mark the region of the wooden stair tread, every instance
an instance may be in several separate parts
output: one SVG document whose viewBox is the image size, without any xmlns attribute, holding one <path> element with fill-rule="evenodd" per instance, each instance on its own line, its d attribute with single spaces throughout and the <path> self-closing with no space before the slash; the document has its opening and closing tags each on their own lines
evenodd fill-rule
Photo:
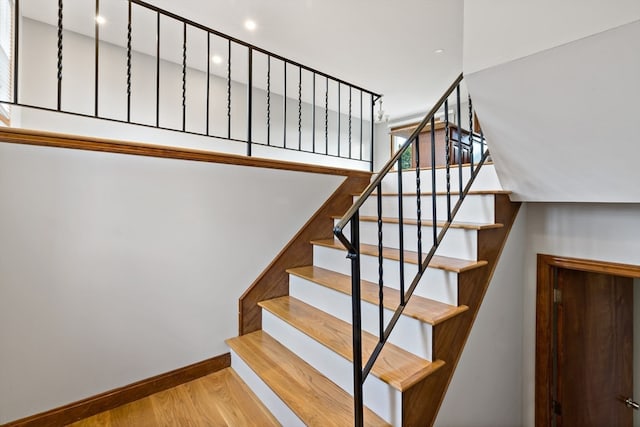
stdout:
<svg viewBox="0 0 640 427">
<path fill-rule="evenodd" d="M 487 262 L 483 260 L 477 261 L 472 261 L 449 257 L 434 255 L 429 264 L 429 267 L 453 272 L 460 273 L 487 265 Z M 340 241 L 333 239 L 319 239 L 317 240 L 312 240 L 310 244 L 341 250 L 346 250 Z M 400 257 L 400 250 L 393 248 L 389 248 L 383 247 L 383 257 L 389 259 L 399 261 Z M 361 254 L 373 256 L 378 256 L 378 249 L 376 245 L 360 244 Z M 418 252 L 404 250 L 404 258 L 405 262 L 418 265 Z M 423 257 L 427 254 L 423 252 Z"/>
<path fill-rule="evenodd" d="M 408 172 L 415 172 L 416 168 L 414 166 L 410 168 L 403 168 L 402 171 L 403 173 Z M 430 171 L 433 169 L 429 166 L 425 166 L 420 168 L 421 171 Z M 483 163 L 483 167 L 484 166 L 494 165 L 493 161 L 488 160 Z M 451 169 L 456 169 L 460 166 L 456 163 L 451 163 L 450 166 Z M 466 169 L 470 167 L 470 163 L 462 163 L 462 168 Z M 445 169 L 447 165 L 440 165 L 435 167 L 436 170 L 441 169 Z M 393 172 L 397 173 L 397 170 L 394 166 Z M 444 125 L 444 122 L 440 122 L 440 124 Z M 451 124 L 455 126 L 455 123 L 451 122 Z M 476 163 L 475 168 L 478 167 Z"/>
<path fill-rule="evenodd" d="M 472 190 L 467 193 L 467 195 L 493 195 L 504 194 L 509 195 L 513 192 L 509 190 Z M 398 196 L 400 194 L 396 192 L 384 192 L 383 190 L 382 195 L 384 197 Z M 421 196 L 429 196 L 433 195 L 433 191 L 420 191 Z M 417 192 L 403 192 L 402 195 L 405 196 L 417 196 Z M 447 195 L 447 191 L 436 191 L 436 196 L 442 196 Z M 450 191 L 450 195 L 454 196 L 458 196 L 460 192 L 456 190 L 454 191 Z M 361 196 L 362 193 L 351 193 L 352 196 L 357 197 Z M 378 192 L 374 191 L 370 196 L 376 196 Z"/>
<path fill-rule="evenodd" d="M 307 426 L 317 427 L 332 426 L 340 426 L 351 427 L 353 423 L 353 399 L 350 395 L 297 356 L 276 340 L 263 331 L 259 330 L 245 335 L 226 340 L 227 343 L 251 368 L 287 405 Z M 365 426 L 389 426 L 387 422 L 365 407 L 364 414 Z"/>
<path fill-rule="evenodd" d="M 453 306 L 413 294 L 407 304 L 402 314 L 432 325 L 436 325 L 448 319 L 468 310 L 468 306 Z M 288 269 L 287 272 L 302 278 L 350 296 L 351 292 L 351 277 L 343 274 L 311 265 Z M 378 304 L 378 285 L 365 280 L 361 280 L 361 295 L 363 300 L 376 305 Z M 383 303 L 385 308 L 395 311 L 400 303 L 400 291 L 385 286 L 383 291 L 384 297 Z"/>
<path fill-rule="evenodd" d="M 449 227 L 451 228 L 473 230 L 478 230 L 498 228 L 503 227 L 503 224 L 497 223 L 482 223 L 460 222 L 452 222 Z M 382 217 L 383 223 L 399 224 L 399 219 L 394 217 Z M 377 222 L 378 218 L 375 216 L 360 216 L 360 221 L 369 222 Z M 417 219 L 408 219 L 404 218 L 403 223 L 407 225 L 417 225 Z M 429 220 L 422 220 L 421 223 L 423 227 L 433 227 L 433 221 Z M 439 227 L 443 227 L 446 225 L 446 221 L 439 221 L 435 224 Z M 333 215 L 332 219 L 340 219 L 343 217 L 339 215 Z"/>
<path fill-rule="evenodd" d="M 351 362 L 353 361 L 352 344 L 352 328 L 350 324 L 328 314 L 292 297 L 285 296 L 260 302 L 259 305 L 289 324 L 327 347 Z M 377 377 L 400 391 L 406 390 L 444 365 L 442 361 L 430 362 L 387 342 L 370 372 Z M 378 342 L 378 338 L 362 330 L 362 341 L 363 363 L 369 358 Z"/>
</svg>

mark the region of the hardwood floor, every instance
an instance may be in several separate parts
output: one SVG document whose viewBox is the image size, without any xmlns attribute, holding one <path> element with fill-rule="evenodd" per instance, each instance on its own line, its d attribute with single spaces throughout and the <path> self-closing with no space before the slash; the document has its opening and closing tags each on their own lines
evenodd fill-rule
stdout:
<svg viewBox="0 0 640 427">
<path fill-rule="evenodd" d="M 69 426 L 78 427 L 103 426 L 107 427 L 136 426 L 274 426 L 280 425 L 231 368 L 227 368 L 201 378 L 122 406 L 74 423 Z"/>
</svg>

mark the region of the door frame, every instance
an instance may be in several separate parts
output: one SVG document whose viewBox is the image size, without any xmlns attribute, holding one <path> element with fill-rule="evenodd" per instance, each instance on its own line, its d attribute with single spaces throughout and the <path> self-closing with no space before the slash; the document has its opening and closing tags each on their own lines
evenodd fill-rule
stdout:
<svg viewBox="0 0 640 427">
<path fill-rule="evenodd" d="M 535 395 L 535 426 L 540 427 L 552 425 L 552 415 L 551 407 L 553 363 L 553 278 L 554 270 L 558 268 L 634 278 L 640 278 L 640 266 L 610 262 L 573 258 L 561 256 L 542 254 L 537 254 L 536 320 Z"/>
</svg>

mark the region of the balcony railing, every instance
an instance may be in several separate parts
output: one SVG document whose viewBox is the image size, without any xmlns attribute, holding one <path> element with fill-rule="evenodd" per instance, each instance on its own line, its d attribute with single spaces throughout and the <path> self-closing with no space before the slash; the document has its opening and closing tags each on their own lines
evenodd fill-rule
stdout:
<svg viewBox="0 0 640 427">
<path fill-rule="evenodd" d="M 33 14 L 34 3 L 14 0 L 13 53 L 10 99 L 0 99 L 0 103 L 210 137 L 245 143 L 247 156 L 255 155 L 255 146 L 295 151 L 358 161 L 373 167 L 374 108 L 381 95 L 240 40 L 139 0 L 82 2 L 67 0 L 37 2 L 44 9 Z M 22 19 L 35 14 L 38 21 Z M 217 149 L 212 139 L 211 150 Z"/>
</svg>

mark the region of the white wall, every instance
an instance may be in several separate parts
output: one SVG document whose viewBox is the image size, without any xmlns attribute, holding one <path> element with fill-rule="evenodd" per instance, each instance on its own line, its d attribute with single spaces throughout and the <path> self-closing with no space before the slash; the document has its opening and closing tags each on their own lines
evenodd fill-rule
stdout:
<svg viewBox="0 0 640 427">
<path fill-rule="evenodd" d="M 528 203 L 527 208 L 527 223 L 524 280 L 523 377 L 523 426 L 534 426 L 535 354 L 535 311 L 536 289 L 536 257 L 539 253 L 640 265 L 640 204 L 536 204 Z M 634 320 L 636 332 L 639 328 L 637 318 Z"/>
<path fill-rule="evenodd" d="M 342 181 L 341 177 L 294 172 L 0 143 L 0 332 L 0 423 L 37 413 L 227 352 L 223 339 L 237 335 L 237 299 L 290 238 Z"/>
<path fill-rule="evenodd" d="M 523 297 L 522 276 L 526 243 L 527 210 L 523 207 L 520 211 L 509 236 L 491 282 L 437 418 L 435 425 L 443 427 L 468 426 L 507 427 L 521 425 L 523 406 L 522 393 L 522 331 L 523 323 L 521 302 Z"/>
<path fill-rule="evenodd" d="M 181 134 L 104 121 L 97 125 L 93 120 L 23 108 L 19 127 L 130 140 L 240 154 L 246 153 L 246 143 L 215 138 Z M 55 108 L 57 96 L 56 63 L 56 28 L 47 24 L 25 18 L 22 26 L 20 68 L 20 103 Z M 62 108 L 73 112 L 94 115 L 94 39 L 73 32 L 64 31 Z M 109 118 L 126 121 L 126 49 L 103 41 L 100 45 L 99 115 Z M 145 48 L 133 34 L 131 121 L 148 125 L 156 125 L 156 58 L 135 50 Z M 360 94 L 354 91 L 352 97 L 351 159 L 325 156 L 267 147 L 254 144 L 253 156 L 368 170 L 368 163 L 356 160 L 360 158 Z M 297 71 L 288 66 L 287 128 L 286 147 L 313 151 L 312 130 L 312 105 L 303 101 L 312 97 L 312 77 L 303 73 L 303 98 L 301 114 L 302 139 L 299 143 Z M 206 102 L 206 73 L 199 70 L 206 69 L 199 59 L 207 52 L 188 51 L 187 59 L 186 112 L 186 131 L 205 134 L 207 125 Z M 182 129 L 182 65 L 161 59 L 160 126 L 175 129 Z M 332 82 L 329 86 L 328 139 L 325 141 L 324 79 L 316 78 L 316 152 L 338 155 L 337 87 Z M 210 135 L 227 136 L 227 95 L 226 64 L 211 65 L 209 125 Z M 232 63 L 231 107 L 232 111 L 231 138 L 245 140 L 247 136 L 247 101 L 246 76 L 237 75 L 246 65 L 246 57 L 240 57 L 245 60 Z M 283 147 L 283 97 L 274 91 L 277 87 L 281 92 L 282 64 L 274 60 L 272 67 L 272 86 L 270 116 L 271 129 L 270 144 Z M 253 88 L 252 139 L 263 144 L 267 144 L 267 91 Z M 340 153 L 342 157 L 349 157 L 348 92 L 343 86 L 340 122 Z M 366 107 L 370 99 L 365 94 L 362 127 L 362 158 L 370 158 L 370 124 Z M 266 77 L 255 71 L 254 84 L 266 86 Z M 266 63 L 266 58 L 256 54 L 254 64 Z M 172 56 L 171 46 L 163 48 L 163 55 Z"/>
<path fill-rule="evenodd" d="M 515 200 L 549 202 L 640 202 L 640 190 L 636 184 L 637 177 L 634 159 L 639 139 L 622 124 L 637 122 L 638 109 L 633 100 L 640 97 L 640 54 L 640 20 L 605 32 L 469 75 L 466 79 L 486 135 L 501 181 L 506 188 L 513 191 Z"/>
<path fill-rule="evenodd" d="M 640 19 L 640 3 L 636 0 L 540 0 L 533 2 L 502 0 L 464 0 L 463 68 L 466 75 L 555 47 Z"/>
<path fill-rule="evenodd" d="M 633 100 L 640 96 L 640 84 L 636 76 L 640 74 L 640 2 L 636 0 L 581 0 L 523 2 L 500 0 L 465 1 L 463 68 L 465 77 L 503 185 L 513 192 L 515 200 L 538 202 L 640 202 L 640 193 L 636 185 L 635 165 L 630 161 L 637 147 L 638 137 L 629 133 L 621 123 L 635 123 L 638 109 Z"/>
</svg>

